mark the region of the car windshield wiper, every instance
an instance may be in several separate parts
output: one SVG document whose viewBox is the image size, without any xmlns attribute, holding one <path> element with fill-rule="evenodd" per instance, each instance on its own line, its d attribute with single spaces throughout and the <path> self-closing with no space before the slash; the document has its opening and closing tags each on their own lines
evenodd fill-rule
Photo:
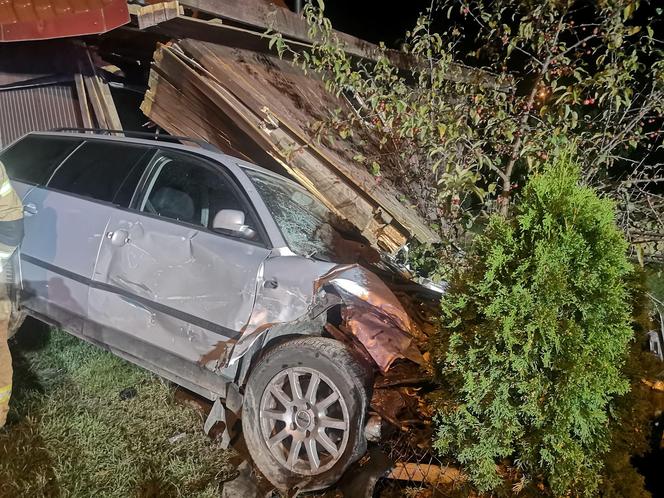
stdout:
<svg viewBox="0 0 664 498">
<path fill-rule="evenodd" d="M 319 250 L 314 250 L 306 255 L 306 257 L 310 259 L 314 259 L 320 261 L 328 262 L 332 262 L 332 258 L 324 256 L 325 253 L 323 253 Z"/>
</svg>

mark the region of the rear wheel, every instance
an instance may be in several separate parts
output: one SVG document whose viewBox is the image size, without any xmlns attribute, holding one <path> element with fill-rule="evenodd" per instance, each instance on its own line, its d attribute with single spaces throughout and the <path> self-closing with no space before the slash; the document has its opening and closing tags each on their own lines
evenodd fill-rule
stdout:
<svg viewBox="0 0 664 498">
<path fill-rule="evenodd" d="M 308 490 L 322 489 L 334 483 L 353 461 L 357 460 L 367 448 L 363 430 L 370 385 L 367 372 L 343 344 L 332 339 L 317 337 L 295 339 L 282 344 L 267 352 L 253 370 L 245 391 L 242 420 L 246 443 L 256 466 L 278 488 Z"/>
</svg>

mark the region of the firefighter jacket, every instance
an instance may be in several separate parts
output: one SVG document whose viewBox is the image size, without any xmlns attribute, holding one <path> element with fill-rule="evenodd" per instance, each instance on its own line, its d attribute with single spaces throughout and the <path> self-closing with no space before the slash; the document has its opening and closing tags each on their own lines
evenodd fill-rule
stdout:
<svg viewBox="0 0 664 498">
<path fill-rule="evenodd" d="M 21 243 L 23 236 L 23 209 L 21 201 L 11 184 L 4 166 L 0 161 L 0 262 L 9 258 L 17 247 Z"/>
</svg>

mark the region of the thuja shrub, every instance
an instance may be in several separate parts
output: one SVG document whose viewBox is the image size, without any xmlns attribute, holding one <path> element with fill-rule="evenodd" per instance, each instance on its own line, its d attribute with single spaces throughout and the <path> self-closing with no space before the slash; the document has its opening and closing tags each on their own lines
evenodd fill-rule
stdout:
<svg viewBox="0 0 664 498">
<path fill-rule="evenodd" d="M 626 256 L 627 243 L 616 225 L 614 204 L 580 182 L 580 170 L 571 149 L 554 154 L 539 174 L 532 176 L 511 219 L 495 215 L 469 251 L 467 264 L 454 275 L 442 303 L 441 331 L 433 346 L 436 370 L 449 396 L 439 405 L 434 445 L 441 454 L 455 456 L 480 491 L 498 491 L 506 485 L 534 489 L 557 495 L 589 496 L 598 492 L 603 458 L 610 444 L 609 424 L 613 400 L 630 389 L 623 368 L 633 331 L 630 326 L 630 305 L 625 280 L 631 268 Z"/>
</svg>

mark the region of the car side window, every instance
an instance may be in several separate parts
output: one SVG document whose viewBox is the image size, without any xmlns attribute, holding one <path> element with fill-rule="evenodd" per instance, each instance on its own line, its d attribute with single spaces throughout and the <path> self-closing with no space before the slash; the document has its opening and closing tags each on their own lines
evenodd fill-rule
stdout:
<svg viewBox="0 0 664 498">
<path fill-rule="evenodd" d="M 151 174 L 148 180 L 138 207 L 140 211 L 154 215 L 202 227 L 212 231 L 253 241 L 259 241 L 255 220 L 247 205 L 242 201 L 234 187 L 223 174 L 211 167 L 205 160 L 186 154 L 170 151 L 159 151 L 152 161 Z"/>
<path fill-rule="evenodd" d="M 100 140 L 96 141 L 86 141 L 57 169 L 48 183 L 48 187 L 54 189 L 106 202 L 112 202 L 123 184 L 133 170 L 141 164 L 141 160 L 151 148 L 145 146 Z"/>
<path fill-rule="evenodd" d="M 28 135 L 11 146 L 0 154 L 0 159 L 3 163 L 10 178 L 15 180 L 37 185 L 44 185 L 53 172 L 72 151 L 81 144 L 83 140 L 69 137 Z"/>
</svg>

